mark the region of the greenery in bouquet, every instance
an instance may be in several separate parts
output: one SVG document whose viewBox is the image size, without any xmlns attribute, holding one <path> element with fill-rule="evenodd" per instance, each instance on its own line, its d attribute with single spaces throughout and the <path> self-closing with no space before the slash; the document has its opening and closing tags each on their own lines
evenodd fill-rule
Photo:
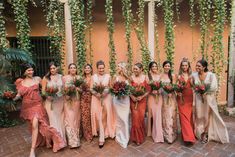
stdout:
<svg viewBox="0 0 235 157">
<path fill-rule="evenodd" d="M 117 83 L 116 81 L 110 89 L 110 93 L 115 96 L 119 98 L 123 97 L 124 96 L 130 95 L 130 86 L 124 81 L 117 81 Z"/>
</svg>

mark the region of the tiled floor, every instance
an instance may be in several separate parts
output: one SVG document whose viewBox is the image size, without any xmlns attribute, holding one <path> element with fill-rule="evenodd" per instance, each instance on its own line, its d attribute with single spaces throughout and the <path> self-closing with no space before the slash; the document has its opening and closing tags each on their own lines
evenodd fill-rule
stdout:
<svg viewBox="0 0 235 157">
<path fill-rule="evenodd" d="M 82 139 L 82 144 L 80 148 L 72 149 L 66 148 L 54 154 L 51 149 L 48 149 L 44 147 L 40 147 L 37 151 L 37 157 L 152 157 L 156 156 L 163 157 L 199 157 L 203 156 L 218 157 L 235 157 L 235 118 L 227 117 L 223 117 L 227 125 L 229 130 L 230 142 L 229 144 L 221 144 L 213 142 L 210 142 L 206 144 L 202 144 L 198 141 L 193 147 L 187 147 L 183 145 L 179 135 L 177 141 L 172 144 L 167 144 L 165 143 L 161 144 L 157 143 L 153 143 L 152 139 L 149 136 L 146 140 L 141 146 L 137 146 L 133 143 L 130 143 L 127 149 L 121 148 L 114 140 L 110 139 L 107 140 L 103 149 L 98 149 L 98 139 L 96 138 L 90 143 L 86 142 Z M 0 157 L 27 157 L 30 149 L 30 135 L 26 124 L 25 124 L 10 128 L 0 128 Z"/>
</svg>

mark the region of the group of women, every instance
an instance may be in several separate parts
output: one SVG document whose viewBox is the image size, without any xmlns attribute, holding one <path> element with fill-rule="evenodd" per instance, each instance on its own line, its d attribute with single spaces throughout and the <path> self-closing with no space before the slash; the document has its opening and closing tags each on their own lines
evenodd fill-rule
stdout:
<svg viewBox="0 0 235 157">
<path fill-rule="evenodd" d="M 21 117 L 29 121 L 32 133 L 32 145 L 30 155 L 31 157 L 35 156 L 35 148 L 41 144 L 45 144 L 49 147 L 53 146 L 54 153 L 67 145 L 73 148 L 79 147 L 81 134 L 87 141 L 91 141 L 94 136 L 99 136 L 99 148 L 104 146 L 106 137 L 112 138 L 123 147 L 126 148 L 130 140 L 138 145 L 142 144 L 145 140 L 146 135 L 151 136 L 154 142 L 162 142 L 173 143 L 177 137 L 177 108 L 179 113 L 179 118 L 181 126 L 182 139 L 187 144 L 193 144 L 198 139 L 205 143 L 211 140 L 223 143 L 229 142 L 228 132 L 225 124 L 219 114 L 216 100 L 217 80 L 215 75 L 207 69 L 208 63 L 204 60 L 199 60 L 196 65 L 196 72 L 192 73 L 190 63 L 187 59 L 183 59 L 181 63 L 178 75 L 172 73 L 172 63 L 168 61 L 163 62 L 163 72 L 159 74 L 159 65 L 154 61 L 149 64 L 149 71 L 147 76 L 143 72 L 143 67 L 141 63 L 136 63 L 133 67 L 133 74 L 129 77 L 125 62 L 120 62 L 117 67 L 116 74 L 113 78 L 107 73 L 105 73 L 105 65 L 103 61 L 96 62 L 97 74 L 93 74 L 93 70 L 90 64 L 85 64 L 83 74 L 77 76 L 77 69 L 76 64 L 72 63 L 68 66 L 68 75 L 63 76 L 58 73 L 58 68 L 54 63 L 50 63 L 48 73 L 42 80 L 38 77 L 33 76 L 33 67 L 29 64 L 25 64 L 23 70 L 24 74 L 23 78 L 16 81 L 18 93 L 15 99 L 22 97 Z M 133 94 L 127 95 L 120 98 L 110 95 L 109 88 L 116 82 L 125 82 L 133 87 L 137 88 L 141 86 L 147 89 L 144 94 L 137 96 Z M 158 90 L 151 90 L 149 83 L 155 81 L 173 84 L 180 80 L 184 80 L 185 86 L 181 92 L 167 92 L 161 88 Z M 63 89 L 70 85 L 74 80 L 81 78 L 85 81 L 85 86 L 75 88 L 77 94 L 70 96 L 64 94 Z M 209 90 L 203 94 L 198 93 L 193 90 L 194 85 L 204 83 L 210 86 Z M 45 93 L 49 87 L 57 87 L 56 96 L 47 95 L 44 101 L 40 95 L 40 84 L 42 85 L 41 92 Z M 92 88 L 98 84 L 103 85 L 105 88 L 101 94 Z M 147 122 L 144 120 L 147 116 Z"/>
</svg>

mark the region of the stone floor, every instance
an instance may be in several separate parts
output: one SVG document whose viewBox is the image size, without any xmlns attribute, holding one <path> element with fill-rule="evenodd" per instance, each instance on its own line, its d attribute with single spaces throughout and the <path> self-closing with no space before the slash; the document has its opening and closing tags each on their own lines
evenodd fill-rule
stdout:
<svg viewBox="0 0 235 157">
<path fill-rule="evenodd" d="M 103 149 L 98 149 L 98 139 L 96 138 L 90 143 L 86 142 L 82 139 L 82 144 L 80 148 L 72 149 L 66 148 L 54 154 L 51 149 L 48 149 L 44 147 L 40 147 L 37 151 L 37 157 L 152 157 L 156 156 L 163 157 L 200 157 L 204 156 L 215 157 L 235 157 L 235 118 L 229 117 L 223 117 L 228 127 L 230 139 L 230 144 L 221 144 L 213 142 L 210 142 L 206 144 L 202 144 L 198 142 L 194 145 L 190 147 L 184 146 L 180 137 L 172 144 L 167 144 L 165 143 L 161 144 L 157 143 L 153 143 L 152 139 L 149 136 L 146 140 L 142 145 L 138 146 L 137 147 L 134 143 L 130 143 L 127 149 L 121 148 L 114 140 L 110 139 L 107 140 Z M 27 157 L 30 149 L 30 135 L 27 128 L 27 124 L 25 124 L 10 128 L 0 128 L 0 157 Z"/>
</svg>

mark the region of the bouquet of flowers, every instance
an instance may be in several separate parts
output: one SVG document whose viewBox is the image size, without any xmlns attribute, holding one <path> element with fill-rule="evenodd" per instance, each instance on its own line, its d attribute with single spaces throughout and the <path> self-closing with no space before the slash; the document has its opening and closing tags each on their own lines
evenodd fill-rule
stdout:
<svg viewBox="0 0 235 157">
<path fill-rule="evenodd" d="M 5 89 L 7 90 L 2 91 L 0 95 L 1 98 L 0 99 L 2 99 L 3 103 L 8 105 L 10 106 L 7 106 L 8 109 L 12 111 L 16 111 L 15 105 L 13 104 L 15 104 L 14 99 L 16 96 L 16 92 L 14 90 L 10 89 Z"/>
<path fill-rule="evenodd" d="M 13 91 L 11 90 L 7 90 L 3 92 L 1 97 L 4 99 L 11 100 L 16 96 L 16 93 Z"/>
<path fill-rule="evenodd" d="M 74 82 L 75 87 L 76 87 L 80 88 L 82 84 L 86 83 L 85 82 L 83 78 L 78 78 L 80 79 L 76 78 L 75 77 Z"/>
<path fill-rule="evenodd" d="M 175 84 L 169 83 L 165 83 L 161 85 L 163 86 L 162 87 L 164 91 L 168 94 L 170 94 L 174 92 L 175 92 L 176 86 Z M 170 104 L 170 99 L 168 95 L 167 100 L 167 104 Z"/>
<path fill-rule="evenodd" d="M 146 89 L 145 86 L 141 85 L 136 85 L 138 86 L 132 86 L 131 90 L 131 94 L 136 97 L 142 96 L 146 93 Z M 138 100 L 137 102 L 136 100 L 135 109 L 137 109 L 138 104 Z"/>
<path fill-rule="evenodd" d="M 183 77 L 180 77 L 179 80 L 178 80 L 176 85 L 175 86 L 175 91 L 179 93 L 181 93 L 180 98 L 180 99 L 183 104 L 184 101 L 182 95 L 183 90 L 185 89 L 186 83 Z"/>
<path fill-rule="evenodd" d="M 46 96 L 50 96 L 55 97 L 57 96 L 57 93 L 59 90 L 57 86 L 46 86 L 45 93 L 44 95 Z"/>
<path fill-rule="evenodd" d="M 150 81 L 149 86 L 150 86 L 152 91 L 158 91 L 162 86 L 161 82 L 159 81 Z M 158 93 L 156 96 L 156 101 L 158 101 Z"/>
<path fill-rule="evenodd" d="M 130 94 L 130 86 L 124 81 L 117 81 L 117 83 L 116 81 L 110 89 L 111 94 L 115 96 L 119 99 L 124 96 L 126 96 Z"/>
<path fill-rule="evenodd" d="M 100 97 L 101 101 L 101 105 L 103 106 L 103 99 L 102 95 L 104 92 L 106 88 L 105 86 L 100 83 L 101 84 L 94 84 L 92 90 L 101 95 L 101 99 Z"/>
<path fill-rule="evenodd" d="M 68 85 L 64 86 L 63 91 L 64 95 L 71 96 L 77 95 L 76 94 L 76 89 L 75 85 L 71 84 L 72 85 Z"/>
<path fill-rule="evenodd" d="M 210 87 L 210 84 L 207 84 L 201 83 L 199 84 L 195 84 L 194 87 L 194 91 L 199 94 L 201 95 L 202 100 L 203 104 L 204 102 L 203 94 L 204 94 L 209 91 Z"/>
</svg>

